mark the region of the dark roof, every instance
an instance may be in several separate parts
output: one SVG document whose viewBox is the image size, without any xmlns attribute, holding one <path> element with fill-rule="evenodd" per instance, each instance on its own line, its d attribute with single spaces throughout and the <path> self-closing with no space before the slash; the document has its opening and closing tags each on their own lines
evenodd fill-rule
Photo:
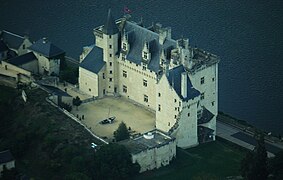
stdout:
<svg viewBox="0 0 283 180">
<path fill-rule="evenodd" d="M 30 52 L 23 55 L 19 56 L 18 56 L 14 58 L 8 60 L 8 63 L 12 64 L 17 66 L 18 65 L 26 64 L 27 63 L 38 59 L 36 57 L 33 53 L 34 52 Z"/>
<path fill-rule="evenodd" d="M 105 25 L 103 27 L 103 33 L 107 34 L 108 35 L 112 35 L 118 33 L 119 31 L 115 22 L 113 18 L 111 13 L 111 9 L 109 9 L 108 14 L 108 15 Z"/>
<path fill-rule="evenodd" d="M 202 114 L 201 114 L 199 118 L 198 116 L 198 124 L 201 124 L 209 122 L 214 116 L 214 114 L 213 114 L 208 110 L 204 107 L 203 106 Z"/>
<path fill-rule="evenodd" d="M 205 135 L 212 135 L 214 131 L 214 130 L 204 126 L 199 125 L 198 128 L 198 134 Z"/>
<path fill-rule="evenodd" d="M 10 150 L 8 150 L 0 152 L 0 164 L 10 162 L 14 160 L 15 160 L 12 154 L 11 154 Z"/>
<path fill-rule="evenodd" d="M 103 49 L 102 49 L 98 47 L 94 46 L 93 48 L 85 58 L 80 64 L 80 68 L 81 67 L 92 72 L 97 73 L 98 73 L 105 64 L 105 62 L 103 60 Z"/>
<path fill-rule="evenodd" d="M 9 50 L 9 49 L 5 43 L 1 40 L 0 41 L 0 52 L 3 52 Z"/>
<path fill-rule="evenodd" d="M 152 130 L 154 131 L 149 131 L 155 136 L 151 139 L 147 139 L 142 135 L 141 135 L 138 137 L 133 139 L 129 139 L 122 141 L 119 142 L 119 144 L 121 144 L 125 146 L 129 151 L 132 154 L 136 154 L 143 151 L 154 148 L 157 148 L 165 145 L 174 140 L 174 138 L 172 138 L 169 136 L 164 134 L 157 130 Z M 146 134 L 149 132 L 145 133 Z"/>
<path fill-rule="evenodd" d="M 174 68 L 170 70 L 169 71 L 169 75 L 167 78 L 169 82 L 169 84 L 173 87 L 175 91 L 182 100 L 186 101 L 190 99 L 192 99 L 200 95 L 200 92 L 194 88 L 193 87 L 189 77 L 187 77 L 187 96 L 185 99 L 181 94 L 181 76 L 183 72 L 186 72 L 183 66 L 184 65 L 180 65 L 180 66 Z"/>
<path fill-rule="evenodd" d="M 4 30 L 0 32 L 0 39 L 4 41 L 9 48 L 18 49 L 22 44 L 25 39 L 25 38 L 16 34 L 15 34 Z"/>
<path fill-rule="evenodd" d="M 144 45 L 145 41 L 149 43 L 149 50 L 151 54 L 151 59 L 149 63 L 148 64 L 148 69 L 153 71 L 157 73 L 159 70 L 159 65 L 160 57 L 162 49 L 166 50 L 164 51 L 169 51 L 169 49 L 171 49 L 176 46 L 176 42 L 174 40 L 170 39 L 166 39 L 162 46 L 159 43 L 159 34 L 143 27 L 139 26 L 139 25 L 132 22 L 126 21 L 125 26 L 125 33 L 127 33 L 128 37 L 128 41 L 130 45 L 130 50 L 127 56 L 127 59 L 132 62 L 140 65 L 142 61 L 142 52 Z"/>
<path fill-rule="evenodd" d="M 49 93 L 60 96 L 64 96 L 71 97 L 69 94 L 62 90 L 56 87 L 48 85 L 40 85 L 47 89 Z"/>
<path fill-rule="evenodd" d="M 53 57 L 64 54 L 65 52 L 50 42 L 45 38 L 43 38 L 37 41 L 32 45 L 27 49 L 29 49 L 35 52 L 39 53 L 48 58 L 52 58 Z"/>
</svg>

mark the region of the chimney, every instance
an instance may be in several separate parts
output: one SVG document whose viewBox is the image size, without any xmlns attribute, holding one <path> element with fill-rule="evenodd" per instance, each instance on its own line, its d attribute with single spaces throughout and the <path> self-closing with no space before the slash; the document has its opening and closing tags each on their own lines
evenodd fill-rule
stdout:
<svg viewBox="0 0 283 180">
<path fill-rule="evenodd" d="M 46 37 L 43 37 L 43 42 L 44 44 L 48 42 L 46 41 L 48 41 Z"/>
<path fill-rule="evenodd" d="M 185 72 L 184 71 L 181 75 L 181 94 L 183 97 L 184 98 L 188 97 L 187 96 L 187 73 Z"/>
<path fill-rule="evenodd" d="M 169 27 L 165 28 L 161 28 L 159 31 L 159 41 L 160 45 L 163 45 L 164 41 L 165 43 L 166 38 L 171 39 L 171 28 Z"/>
</svg>

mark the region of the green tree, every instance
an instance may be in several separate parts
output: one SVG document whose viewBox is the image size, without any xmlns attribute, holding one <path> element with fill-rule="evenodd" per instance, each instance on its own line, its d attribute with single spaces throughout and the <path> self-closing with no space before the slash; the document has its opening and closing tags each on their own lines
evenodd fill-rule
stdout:
<svg viewBox="0 0 283 180">
<path fill-rule="evenodd" d="M 78 105 L 79 107 L 82 103 L 81 99 L 77 96 L 75 97 L 77 98 L 73 98 L 73 105 L 76 106 L 77 111 L 78 109 Z"/>
<path fill-rule="evenodd" d="M 130 134 L 129 135 L 129 131 L 125 123 L 123 122 L 122 121 L 119 125 L 118 129 L 115 131 L 114 132 L 114 137 L 116 141 L 120 141 L 123 140 L 128 139 Z"/>
<path fill-rule="evenodd" d="M 249 180 L 266 180 L 269 173 L 268 174 L 267 159 L 267 152 L 265 146 L 264 140 L 264 136 L 261 134 L 260 134 L 256 136 L 257 140 L 257 144 L 253 151 L 247 153 L 245 158 L 243 159 L 241 163 L 241 167 L 240 172 L 241 170 L 241 175 L 245 178 Z"/>
<path fill-rule="evenodd" d="M 103 179 L 107 180 L 114 179 L 128 179 L 139 172 L 140 168 L 139 164 L 135 163 L 135 164 L 132 163 L 131 156 L 129 152 L 124 146 L 116 144 L 110 144 L 106 145 L 103 145 L 100 149 L 99 148 L 95 154 L 94 161 L 94 169 L 93 167 L 94 173 L 94 179 Z"/>
<path fill-rule="evenodd" d="M 283 178 L 283 151 L 280 151 L 280 152 L 276 154 L 276 156 L 272 159 L 270 161 L 270 170 L 273 176 L 273 179 L 278 180 L 282 180 Z"/>
</svg>

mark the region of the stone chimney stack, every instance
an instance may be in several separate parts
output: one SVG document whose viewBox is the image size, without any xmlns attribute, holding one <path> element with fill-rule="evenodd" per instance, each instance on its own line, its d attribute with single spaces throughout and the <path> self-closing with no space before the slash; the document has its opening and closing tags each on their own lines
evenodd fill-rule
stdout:
<svg viewBox="0 0 283 180">
<path fill-rule="evenodd" d="M 163 45 L 164 41 L 165 43 L 166 38 L 171 39 L 171 28 L 169 27 L 165 27 L 167 28 L 161 28 L 159 31 L 159 41 L 160 45 Z"/>
<path fill-rule="evenodd" d="M 184 98 L 188 97 L 187 96 L 187 73 L 185 72 L 184 71 L 181 75 L 181 94 L 183 97 Z"/>
</svg>

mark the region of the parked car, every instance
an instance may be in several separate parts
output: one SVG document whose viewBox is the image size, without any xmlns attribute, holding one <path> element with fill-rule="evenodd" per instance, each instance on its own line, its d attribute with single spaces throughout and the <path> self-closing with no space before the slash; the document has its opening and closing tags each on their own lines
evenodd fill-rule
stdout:
<svg viewBox="0 0 283 180">
<path fill-rule="evenodd" d="M 101 124 L 110 124 L 114 122 L 112 121 L 114 121 L 116 117 L 113 116 L 113 117 L 108 118 L 99 122 Z"/>
</svg>

